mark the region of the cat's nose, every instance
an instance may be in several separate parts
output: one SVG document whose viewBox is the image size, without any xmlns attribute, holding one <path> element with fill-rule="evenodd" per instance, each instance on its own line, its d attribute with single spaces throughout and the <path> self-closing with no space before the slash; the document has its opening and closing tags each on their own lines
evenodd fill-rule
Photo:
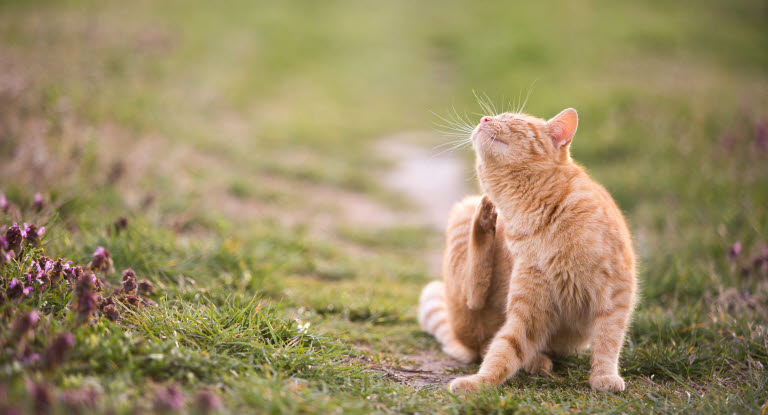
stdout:
<svg viewBox="0 0 768 415">
<path fill-rule="evenodd" d="M 480 122 L 483 123 L 487 122 L 493 119 L 489 116 L 485 116 L 481 118 Z"/>
</svg>

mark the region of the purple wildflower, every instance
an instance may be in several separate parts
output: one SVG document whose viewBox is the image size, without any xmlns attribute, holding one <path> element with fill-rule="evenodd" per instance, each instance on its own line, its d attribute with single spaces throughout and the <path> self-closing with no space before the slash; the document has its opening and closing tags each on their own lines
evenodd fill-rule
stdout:
<svg viewBox="0 0 768 415">
<path fill-rule="evenodd" d="M 58 366 L 65 361 L 67 356 L 73 348 L 75 341 L 74 337 L 71 333 L 65 332 L 56 337 L 49 346 L 45 353 L 45 360 L 47 365 L 51 368 L 57 367 Z"/>
<path fill-rule="evenodd" d="M 77 297 L 77 300 L 75 304 L 75 308 L 83 320 L 87 320 L 92 314 L 97 304 L 98 296 L 94 293 L 93 274 L 83 274 L 77 281 L 75 288 L 75 293 Z"/>
<path fill-rule="evenodd" d="M 33 203 L 33 208 L 34 208 L 36 212 L 39 212 L 43 210 L 44 204 L 43 198 L 41 194 L 42 193 L 37 192 L 34 196 Z"/>
<path fill-rule="evenodd" d="M 46 270 L 46 266 L 47 267 L 49 262 L 52 262 L 51 259 L 44 255 L 41 255 L 37 260 L 35 264 L 37 265 L 38 269 Z"/>
<path fill-rule="evenodd" d="M 125 217 L 120 217 L 113 223 L 113 227 L 116 234 L 118 234 L 122 231 L 126 229 L 127 229 L 128 223 L 128 219 Z"/>
<path fill-rule="evenodd" d="M 135 307 L 139 305 L 140 301 L 139 298 L 135 295 L 127 295 L 124 297 L 126 302 L 130 305 Z"/>
<path fill-rule="evenodd" d="M 95 290 L 99 292 L 101 292 L 104 286 L 102 280 L 93 275 L 92 280 L 93 285 Z"/>
<path fill-rule="evenodd" d="M 12 324 L 14 335 L 19 338 L 35 327 L 39 321 L 40 317 L 37 310 L 33 310 L 28 313 L 25 313 L 18 315 Z"/>
<path fill-rule="evenodd" d="M 77 310 L 80 314 L 83 319 L 88 319 L 93 312 L 97 301 L 97 294 L 85 294 L 78 297 Z"/>
<path fill-rule="evenodd" d="M 32 270 L 25 275 L 27 280 L 27 287 L 34 287 L 35 285 L 42 286 L 40 287 L 47 285 L 50 281 L 49 275 L 45 272 L 44 268 L 40 267 L 39 263 L 34 263 Z"/>
<path fill-rule="evenodd" d="M 144 295 L 151 295 L 154 291 L 154 287 L 152 283 L 150 281 L 146 280 L 141 280 L 138 284 L 138 290 L 139 294 Z"/>
<path fill-rule="evenodd" d="M 60 395 L 60 400 L 68 410 L 68 413 L 80 414 L 91 413 L 96 408 L 99 398 L 99 393 L 96 389 L 89 387 L 65 392 Z"/>
<path fill-rule="evenodd" d="M 95 271 L 103 271 L 108 272 L 112 268 L 113 262 L 110 254 L 104 247 L 99 246 L 96 250 L 92 256 L 91 262 L 88 267 Z"/>
<path fill-rule="evenodd" d="M 102 312 L 105 317 L 109 320 L 113 322 L 114 322 L 118 320 L 120 315 L 115 305 L 111 304 L 104 307 L 103 308 Z"/>
<path fill-rule="evenodd" d="M 130 268 L 126 269 L 122 272 L 122 279 L 124 282 L 127 278 L 131 278 L 136 279 L 136 275 L 134 271 Z"/>
<path fill-rule="evenodd" d="M 62 273 L 62 277 L 63 276 L 65 280 L 70 281 L 68 280 L 73 280 L 75 277 L 75 273 L 74 268 L 67 268 L 69 269 L 65 269 Z"/>
<path fill-rule="evenodd" d="M 61 258 L 59 258 L 54 262 L 52 261 L 46 262 L 45 270 L 48 274 L 52 285 L 58 282 L 63 273 L 64 265 Z"/>
<path fill-rule="evenodd" d="M 110 297 L 112 296 L 105 298 L 100 302 L 99 307 L 103 312 L 104 308 L 110 305 L 115 305 L 114 297 Z"/>
<path fill-rule="evenodd" d="M 749 267 L 744 266 L 742 267 L 741 267 L 740 271 L 743 276 L 747 276 L 749 275 L 751 270 Z"/>
<path fill-rule="evenodd" d="M 23 283 L 16 279 L 17 278 L 13 278 L 8 282 L 7 291 L 8 297 L 12 299 L 17 298 L 22 296 L 24 292 L 24 288 Z"/>
<path fill-rule="evenodd" d="M 137 286 L 137 282 L 135 277 L 133 273 L 129 274 L 126 272 L 131 270 L 127 270 L 122 279 L 122 283 L 123 293 L 130 294 L 136 291 Z"/>
<path fill-rule="evenodd" d="M 158 388 L 155 393 L 155 400 L 154 404 L 155 408 L 158 412 L 163 412 L 178 411 L 184 408 L 184 397 L 182 393 L 175 384 L 168 385 L 170 386 Z"/>
<path fill-rule="evenodd" d="M 36 382 L 28 381 L 26 387 L 29 395 L 34 406 L 34 412 L 38 414 L 45 414 L 49 413 L 53 402 L 53 396 L 48 385 L 42 382 Z"/>
<path fill-rule="evenodd" d="M 40 359 L 40 354 L 33 352 L 31 348 L 27 344 L 21 354 L 21 355 L 17 356 L 17 360 L 23 363 L 28 364 L 36 362 Z"/>
<path fill-rule="evenodd" d="M 8 252 L 2 253 L 4 252 L 0 251 L 0 264 L 4 263 L 9 262 L 14 258 L 13 252 Z"/>
<path fill-rule="evenodd" d="M 27 243 L 31 245 L 38 245 L 40 237 L 42 237 L 45 232 L 45 227 L 38 228 L 33 224 L 28 224 L 24 223 L 24 229 L 22 233 Z"/>
<path fill-rule="evenodd" d="M 69 281 L 70 280 L 77 281 L 83 272 L 83 268 L 79 266 L 71 267 L 69 261 L 65 266 L 63 273 L 64 279 Z"/>
<path fill-rule="evenodd" d="M 729 250 L 727 254 L 728 259 L 732 261 L 737 257 L 739 256 L 741 252 L 742 246 L 740 241 L 736 241 Z"/>
<path fill-rule="evenodd" d="M 765 266 L 766 262 L 766 258 L 763 256 L 756 256 L 752 261 L 752 265 L 753 269 L 757 270 L 760 269 Z"/>
<path fill-rule="evenodd" d="M 7 230 L 5 234 L 5 240 L 8 246 L 7 251 L 13 251 L 16 256 L 18 257 L 21 251 L 21 245 L 23 238 L 22 231 L 17 224 L 15 224 Z"/>
<path fill-rule="evenodd" d="M 755 146 L 758 152 L 763 154 L 768 148 L 768 127 L 765 122 L 761 121 L 756 123 L 755 128 Z"/>
<path fill-rule="evenodd" d="M 0 210 L 5 213 L 7 213 L 9 209 L 9 204 L 4 193 L 0 193 Z"/>
<path fill-rule="evenodd" d="M 197 393 L 195 398 L 196 406 L 201 414 L 207 414 L 219 411 L 223 408 L 222 402 L 218 396 L 212 392 L 208 390 L 202 390 Z"/>
</svg>

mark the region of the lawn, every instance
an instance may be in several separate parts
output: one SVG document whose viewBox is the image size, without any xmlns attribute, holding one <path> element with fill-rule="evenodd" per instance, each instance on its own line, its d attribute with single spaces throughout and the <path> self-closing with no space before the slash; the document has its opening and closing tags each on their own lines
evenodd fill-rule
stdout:
<svg viewBox="0 0 768 415">
<path fill-rule="evenodd" d="M 527 2 L 373 1 L 211 2 L 193 1 L 7 1 L 0 2 L 0 219 L 3 253 L 0 277 L 0 412 L 71 413 L 484 413 L 768 413 L 768 10 L 762 1 Z M 612 193 L 631 225 L 640 261 L 641 297 L 620 362 L 628 390 L 613 395 L 588 389 L 588 353 L 556 362 L 553 377 L 518 374 L 500 388 L 469 397 L 450 395 L 444 384 L 455 376 L 477 370 L 451 361 L 416 323 L 416 305 L 421 286 L 440 276 L 440 200 L 450 204 L 454 193 L 476 192 L 470 148 L 442 152 L 455 137 L 438 125 L 461 118 L 475 124 L 487 111 L 476 96 L 500 111 L 526 102 L 525 112 L 547 118 L 570 106 L 579 110 L 580 125 L 572 146 L 573 157 Z M 396 177 L 406 164 L 424 175 Z"/>
</svg>

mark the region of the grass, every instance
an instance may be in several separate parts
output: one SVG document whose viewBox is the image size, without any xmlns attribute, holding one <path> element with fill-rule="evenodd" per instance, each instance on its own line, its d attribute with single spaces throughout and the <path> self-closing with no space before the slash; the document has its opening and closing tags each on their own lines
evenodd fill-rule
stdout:
<svg viewBox="0 0 768 415">
<path fill-rule="evenodd" d="M 768 99 L 765 5 L 756 1 L 609 2 L 593 0 L 568 5 L 438 2 L 232 2 L 213 10 L 206 2 L 76 2 L 0 2 L 0 189 L 13 206 L 0 213 L 0 225 L 30 222 L 48 228 L 39 246 L 0 268 L 0 291 L 6 291 L 12 278 L 22 279 L 42 254 L 86 266 L 99 245 L 109 249 L 115 267 L 96 273 L 106 286 L 103 296 L 120 287 L 122 270 L 129 267 L 156 286 L 150 307 L 119 306 L 120 317 L 115 323 L 102 316 L 84 325 L 71 305 L 78 298 L 69 282 L 0 304 L 0 409 L 62 413 L 78 410 L 97 413 L 147 411 L 298 413 L 762 413 L 768 404 L 768 271 L 761 261 L 768 239 Z M 454 397 L 439 383 L 421 387 L 411 369 L 445 363 L 442 380 L 477 368 L 454 368 L 415 321 L 416 303 L 421 286 L 439 276 L 433 264 L 441 249 L 442 234 L 411 219 L 417 210 L 380 180 L 393 165 L 378 149 L 380 141 L 395 140 L 399 133 L 429 130 L 454 108 L 474 121 L 480 116 L 472 91 L 487 93 L 495 104 L 520 100 L 532 89 L 525 111 L 547 118 L 566 107 L 577 107 L 581 120 L 572 155 L 609 189 L 629 219 L 641 260 L 642 297 L 620 362 L 629 388 L 620 394 L 591 392 L 588 386 L 588 354 L 558 361 L 552 377 L 517 375 L 501 388 L 471 397 Z M 70 332 L 73 344 L 62 363 L 52 364 L 48 355 L 56 338 Z M 22 337 L 14 335 L 14 321 L 36 308 L 41 320 Z M 470 179 L 472 153 L 458 150 L 466 165 Z M 124 231 L 113 228 L 121 216 L 129 221 Z M 428 139 L 411 145 L 432 147 L 441 141 Z M 42 210 L 33 203 L 36 191 L 43 196 Z"/>
</svg>

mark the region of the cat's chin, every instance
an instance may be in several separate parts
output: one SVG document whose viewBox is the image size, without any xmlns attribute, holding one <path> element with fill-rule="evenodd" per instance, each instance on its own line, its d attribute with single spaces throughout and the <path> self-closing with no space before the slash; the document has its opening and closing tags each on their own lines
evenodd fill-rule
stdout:
<svg viewBox="0 0 768 415">
<path fill-rule="evenodd" d="M 498 134 L 493 132 L 487 131 L 483 129 L 479 128 L 474 134 L 473 139 L 478 145 L 485 146 L 492 145 L 499 146 L 502 148 L 506 148 L 510 145 L 503 140 L 499 138 Z"/>
</svg>

